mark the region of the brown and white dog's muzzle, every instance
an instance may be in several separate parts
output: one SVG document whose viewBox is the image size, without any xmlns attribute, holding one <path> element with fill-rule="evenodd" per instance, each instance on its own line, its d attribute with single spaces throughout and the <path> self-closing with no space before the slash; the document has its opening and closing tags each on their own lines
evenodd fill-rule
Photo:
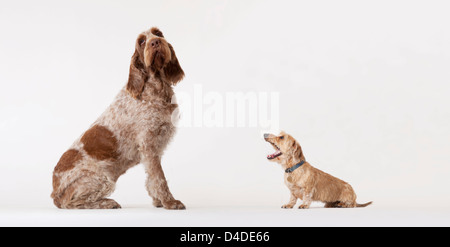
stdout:
<svg viewBox="0 0 450 247">
<path fill-rule="evenodd" d="M 144 50 L 144 58 L 145 66 L 151 68 L 153 72 L 155 72 L 162 69 L 171 59 L 171 52 L 168 44 L 166 40 L 162 38 L 157 37 L 159 38 L 152 38 L 149 42 L 148 41 Z"/>
</svg>

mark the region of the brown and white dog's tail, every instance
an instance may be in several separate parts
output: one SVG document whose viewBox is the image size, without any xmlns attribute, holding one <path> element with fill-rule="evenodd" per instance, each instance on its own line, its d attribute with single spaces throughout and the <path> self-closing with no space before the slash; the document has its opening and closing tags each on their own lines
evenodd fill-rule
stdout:
<svg viewBox="0 0 450 247">
<path fill-rule="evenodd" d="M 358 204 L 357 202 L 356 207 L 365 207 L 373 203 L 373 201 L 369 201 L 371 202 L 368 202 L 364 204 Z"/>
</svg>

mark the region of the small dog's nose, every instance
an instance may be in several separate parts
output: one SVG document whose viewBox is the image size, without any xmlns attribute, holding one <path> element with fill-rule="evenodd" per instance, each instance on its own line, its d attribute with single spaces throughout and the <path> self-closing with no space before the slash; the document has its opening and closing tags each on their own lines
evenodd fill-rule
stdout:
<svg viewBox="0 0 450 247">
<path fill-rule="evenodd" d="M 264 138 L 268 138 L 269 136 L 269 134 L 265 133 L 264 136 Z"/>
<path fill-rule="evenodd" d="M 153 39 L 152 41 L 151 39 L 150 45 L 154 48 L 159 46 L 160 44 L 160 40 L 158 39 Z"/>
</svg>

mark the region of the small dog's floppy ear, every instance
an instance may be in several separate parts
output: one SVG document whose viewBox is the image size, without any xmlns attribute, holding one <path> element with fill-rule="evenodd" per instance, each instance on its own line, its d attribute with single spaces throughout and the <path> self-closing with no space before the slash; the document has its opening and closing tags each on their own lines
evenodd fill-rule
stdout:
<svg viewBox="0 0 450 247">
<path fill-rule="evenodd" d="M 293 156 L 295 157 L 302 158 L 303 157 L 303 153 L 301 147 L 297 142 L 297 141 L 294 140 L 291 149 L 292 147 L 293 152 Z"/>
<path fill-rule="evenodd" d="M 174 85 L 175 85 L 180 81 L 182 80 L 184 76 L 184 72 L 181 67 L 179 63 L 174 50 L 171 44 L 168 44 L 169 47 L 171 52 L 171 59 L 164 69 L 165 78 L 170 81 Z"/>
<path fill-rule="evenodd" d="M 140 99 L 142 93 L 144 88 L 144 84 L 147 79 L 147 73 L 145 69 L 145 67 L 140 58 L 140 53 L 136 50 L 131 60 L 129 76 L 127 85 L 127 89 L 130 94 L 136 99 Z"/>
</svg>

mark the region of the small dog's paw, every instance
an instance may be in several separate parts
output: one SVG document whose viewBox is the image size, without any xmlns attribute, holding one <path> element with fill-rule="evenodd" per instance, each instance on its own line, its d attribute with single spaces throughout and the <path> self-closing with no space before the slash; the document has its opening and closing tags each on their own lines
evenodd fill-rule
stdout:
<svg viewBox="0 0 450 247">
<path fill-rule="evenodd" d="M 186 209 L 185 205 L 180 201 L 178 200 L 173 200 L 171 201 L 167 201 L 162 203 L 164 208 L 166 209 L 173 210 L 179 210 Z"/>
<path fill-rule="evenodd" d="M 299 206 L 299 209 L 308 209 L 309 207 L 309 205 L 303 204 Z"/>
<path fill-rule="evenodd" d="M 286 209 L 292 209 L 294 205 L 288 204 L 283 205 L 281 208 Z"/>
</svg>

